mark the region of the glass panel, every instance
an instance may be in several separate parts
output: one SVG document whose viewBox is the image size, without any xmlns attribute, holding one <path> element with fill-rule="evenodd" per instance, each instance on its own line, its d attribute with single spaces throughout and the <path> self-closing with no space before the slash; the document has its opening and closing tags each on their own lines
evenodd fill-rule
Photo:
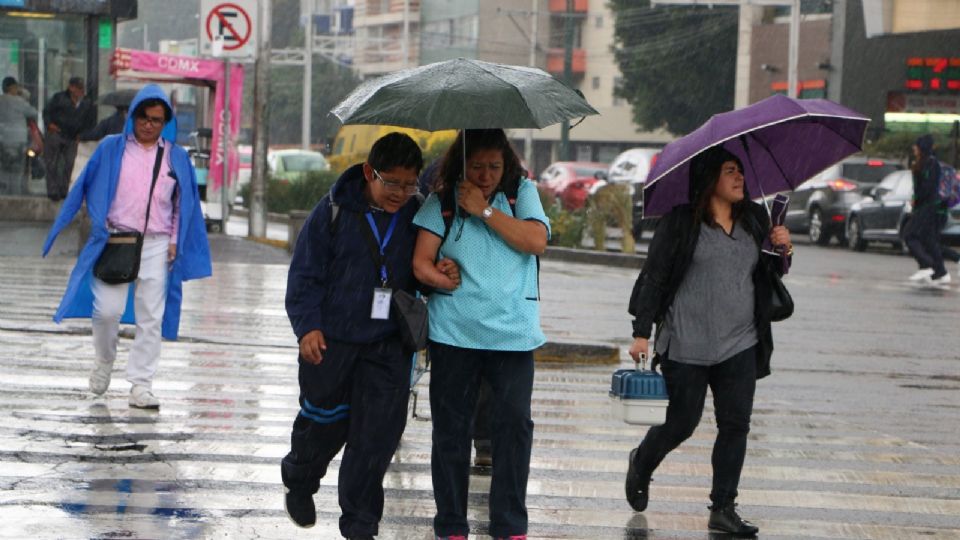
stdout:
<svg viewBox="0 0 960 540">
<path fill-rule="evenodd" d="M 22 105 L 24 101 L 29 107 L 5 106 L 0 114 L 0 195 L 20 195 L 47 196 L 45 176 L 48 170 L 43 161 L 56 156 L 59 163 L 66 164 L 66 157 L 72 156 L 77 143 L 67 144 L 69 152 L 59 152 L 49 142 L 41 140 L 39 132 L 47 130 L 42 117 L 43 109 L 53 95 L 66 89 L 70 77 L 86 77 L 84 18 L 78 15 L 62 15 L 43 19 L 12 16 L 5 12 L 0 12 L 0 77 L 14 77 L 19 84 L 19 96 L 15 90 L 1 98 L 11 104 Z M 85 161 L 82 157 L 77 160 L 78 169 L 60 167 L 66 182 L 76 177 Z M 42 144 L 45 155 L 28 160 L 28 150 L 39 150 Z M 37 113 L 36 129 L 29 125 L 28 113 L 31 109 Z M 94 111 L 88 122 L 96 121 Z"/>
</svg>

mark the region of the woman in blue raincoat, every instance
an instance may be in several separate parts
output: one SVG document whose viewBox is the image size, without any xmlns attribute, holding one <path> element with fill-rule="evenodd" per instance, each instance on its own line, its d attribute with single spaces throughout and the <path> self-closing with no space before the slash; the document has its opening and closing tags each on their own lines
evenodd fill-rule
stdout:
<svg viewBox="0 0 960 540">
<path fill-rule="evenodd" d="M 129 403 L 132 407 L 158 409 L 159 402 L 152 392 L 152 380 L 158 364 L 161 338 L 177 339 L 183 281 L 211 276 L 209 247 L 199 201 L 195 172 L 185 150 L 175 144 L 177 125 L 169 100 L 159 86 L 151 84 L 144 87 L 133 100 L 123 132 L 103 139 L 67 196 L 43 247 L 43 256 L 48 253 L 58 235 L 71 221 L 84 202 L 90 219 L 91 233 L 70 276 L 64 295 L 53 318 L 57 323 L 66 318 L 91 317 L 96 357 L 89 383 L 92 393 L 103 394 L 109 386 L 116 351 L 119 322 L 136 323 L 136 334 L 127 365 L 127 378 L 132 385 Z M 112 232 L 125 230 L 145 231 L 139 277 L 130 284 L 110 285 L 93 276 L 93 268 Z M 159 172 L 151 190 L 155 166 Z M 148 198 L 150 207 L 149 224 L 147 218 Z"/>
</svg>

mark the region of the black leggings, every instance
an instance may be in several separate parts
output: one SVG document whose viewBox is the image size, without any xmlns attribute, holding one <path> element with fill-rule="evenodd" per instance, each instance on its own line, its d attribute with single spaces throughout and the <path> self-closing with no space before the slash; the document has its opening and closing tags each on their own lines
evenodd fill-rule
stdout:
<svg viewBox="0 0 960 540">
<path fill-rule="evenodd" d="M 735 500 L 745 455 L 756 383 L 756 345 L 713 366 L 702 366 L 680 363 L 664 358 L 661 364 L 669 395 L 669 402 L 665 424 L 650 428 L 641 444 L 637 456 L 637 464 L 643 478 L 647 480 L 667 454 L 692 435 L 701 418 L 708 385 L 712 391 L 718 432 L 712 453 L 713 483 L 710 499 L 716 505 L 723 506 Z"/>
</svg>

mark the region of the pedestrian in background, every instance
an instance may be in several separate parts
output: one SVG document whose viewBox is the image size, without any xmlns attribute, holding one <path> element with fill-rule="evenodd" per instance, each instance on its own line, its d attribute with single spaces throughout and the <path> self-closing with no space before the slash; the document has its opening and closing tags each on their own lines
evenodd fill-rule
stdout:
<svg viewBox="0 0 960 540">
<path fill-rule="evenodd" d="M 129 405 L 136 408 L 159 409 L 159 401 L 152 391 L 152 381 L 158 367 L 162 338 L 177 339 L 183 281 L 211 276 L 211 266 L 207 236 L 198 198 L 195 172 L 186 151 L 175 144 L 176 122 L 169 100 L 159 86 L 151 84 L 142 89 L 131 104 L 132 116 L 127 119 L 123 133 L 106 137 L 99 145 L 67 197 L 45 242 L 42 254 L 47 255 L 58 234 L 67 226 L 84 202 L 90 219 L 91 233 L 77 260 L 54 320 L 59 322 L 66 317 L 92 317 L 95 360 L 88 387 L 96 395 L 103 395 L 109 387 L 117 350 L 119 322 L 136 323 L 136 331 L 126 367 L 126 378 L 131 384 Z M 110 233 L 118 231 L 138 231 L 144 233 L 138 278 L 131 284 L 109 284 L 92 275 L 92 269 L 104 248 Z M 159 166 L 154 188 L 154 169 Z M 131 293 L 133 313 L 128 308 Z"/>
<path fill-rule="evenodd" d="M 947 286 L 952 278 L 946 270 L 940 245 L 940 239 L 942 203 L 939 194 L 940 164 L 934 152 L 934 139 L 929 133 L 917 138 L 912 148 L 914 159 L 911 169 L 913 180 L 913 196 L 911 216 L 903 238 L 920 269 L 908 279 L 930 286 Z"/>
<path fill-rule="evenodd" d="M 128 105 L 117 105 L 113 114 L 102 120 L 94 127 L 83 131 L 78 135 L 78 140 L 82 142 L 95 141 L 99 141 L 108 135 L 122 133 L 126 121 L 128 109 Z"/>
<path fill-rule="evenodd" d="M 631 355 L 637 362 L 648 353 L 652 324 L 657 323 L 654 366 L 659 364 L 668 389 L 669 401 L 665 424 L 650 428 L 639 447 L 631 451 L 625 487 L 627 501 L 636 512 L 647 509 L 651 476 L 667 454 L 692 435 L 702 416 L 707 388 L 712 390 L 718 432 L 712 453 L 713 479 L 709 528 L 739 535 L 755 535 L 759 529 L 737 515 L 735 501 L 744 459 L 757 378 L 768 375 L 773 344 L 769 320 L 760 320 L 754 306 L 766 293 L 756 286 L 763 239 L 768 235 L 774 246 L 783 246 L 792 254 L 789 234 L 784 226 L 770 228 L 770 221 L 762 206 L 751 201 L 746 192 L 742 164 L 738 158 L 718 145 L 695 156 L 690 162 L 690 203 L 676 207 L 660 220 L 630 302 L 630 313 L 634 315 Z"/>
<path fill-rule="evenodd" d="M 545 252 L 550 226 L 534 183 L 523 177 L 520 161 L 501 129 L 463 130 L 444 156 L 439 175 L 443 188 L 429 197 L 413 222 L 419 227 L 413 272 L 421 282 L 436 289 L 429 299 L 430 339 L 428 350 L 431 361 L 430 397 L 433 426 L 431 464 L 435 503 L 434 533 L 440 538 L 466 537 L 469 533 L 467 514 L 471 429 L 481 380 L 489 381 L 493 467 L 489 499 L 490 535 L 497 538 L 526 539 L 528 520 L 525 501 L 532 442 L 531 396 L 534 372 L 533 351 L 546 341 L 540 325 L 537 256 Z M 433 266 L 437 258 L 450 258 L 459 266 L 462 280 L 459 286 Z"/>
<path fill-rule="evenodd" d="M 413 352 L 401 342 L 396 316 L 390 309 L 393 290 L 415 291 L 416 285 L 411 266 L 416 233 L 412 220 L 419 206 L 417 176 L 423 166 L 420 148 L 408 135 L 393 132 L 374 142 L 366 162 L 352 166 L 341 175 L 328 194 L 314 207 L 298 237 L 288 275 L 285 308 L 299 343 L 299 413 L 293 424 L 290 452 L 282 459 L 281 474 L 285 489 L 284 506 L 290 519 L 299 527 L 310 528 L 316 523 L 315 495 L 331 461 L 346 444 L 339 470 L 340 533 L 347 538 L 367 539 L 377 535 L 384 504 L 382 481 L 405 427 Z M 448 279 L 458 282 L 457 268 L 443 260 L 435 266 Z"/>
<path fill-rule="evenodd" d="M 90 100 L 86 98 L 86 92 L 83 77 L 73 77 L 69 79 L 68 88 L 53 95 L 44 108 L 42 117 L 46 123 L 46 139 L 44 156 L 46 168 L 47 195 L 51 200 L 58 201 L 66 197 L 77 149 L 78 135 L 83 131 L 93 126 L 95 122 L 96 112 Z"/>
<path fill-rule="evenodd" d="M 0 94 L 0 194 L 13 195 L 24 195 L 28 193 L 27 186 L 26 167 L 28 136 L 28 123 L 37 121 L 37 111 L 20 95 L 20 87 L 15 77 L 5 77 L 2 82 L 2 94 Z"/>
</svg>

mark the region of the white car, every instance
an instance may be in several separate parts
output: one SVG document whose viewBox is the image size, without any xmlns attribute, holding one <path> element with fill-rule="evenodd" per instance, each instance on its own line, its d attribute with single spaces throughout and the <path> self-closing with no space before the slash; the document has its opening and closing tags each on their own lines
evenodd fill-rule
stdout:
<svg viewBox="0 0 960 540">
<path fill-rule="evenodd" d="M 321 152 L 299 149 L 269 150 L 267 157 L 267 162 L 271 178 L 290 181 L 298 179 L 307 173 L 313 171 L 327 171 L 331 167 Z"/>
</svg>

